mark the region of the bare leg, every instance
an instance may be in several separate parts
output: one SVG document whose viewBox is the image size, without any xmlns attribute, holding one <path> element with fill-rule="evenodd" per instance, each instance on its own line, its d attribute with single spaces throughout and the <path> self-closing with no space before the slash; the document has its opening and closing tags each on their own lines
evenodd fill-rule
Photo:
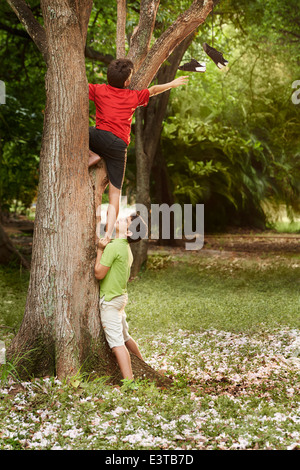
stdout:
<svg viewBox="0 0 300 470">
<path fill-rule="evenodd" d="M 120 368 L 123 379 L 126 379 L 133 380 L 133 376 L 131 364 L 131 361 L 129 353 L 126 347 L 124 346 L 118 346 L 112 348 L 112 352 L 115 354 L 118 364 Z"/>
<path fill-rule="evenodd" d="M 109 241 L 111 237 L 114 227 L 116 221 L 119 213 L 119 206 L 120 200 L 121 190 L 117 188 L 110 183 L 109 184 L 109 204 L 107 214 L 106 233 L 104 238 L 108 240 Z"/>
<path fill-rule="evenodd" d="M 128 350 L 134 354 L 142 360 L 143 360 L 143 358 L 138 347 L 137 343 L 131 338 L 125 343 L 125 345 Z"/>
<path fill-rule="evenodd" d="M 94 152 L 90 150 L 89 151 L 89 167 L 90 167 L 94 165 L 100 161 L 101 159 L 101 157 L 97 154 Z"/>
</svg>

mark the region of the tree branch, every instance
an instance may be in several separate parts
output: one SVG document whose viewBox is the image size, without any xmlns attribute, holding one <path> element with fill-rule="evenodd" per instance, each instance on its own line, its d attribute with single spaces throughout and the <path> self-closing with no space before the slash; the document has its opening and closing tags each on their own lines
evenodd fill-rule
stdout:
<svg viewBox="0 0 300 470">
<path fill-rule="evenodd" d="M 154 27 L 158 8 L 160 0 L 141 0 L 140 7 L 140 13 L 139 22 L 132 35 L 130 43 L 130 49 L 127 57 L 133 61 L 135 65 L 135 69 L 138 70 L 142 62 L 148 54 L 149 48 L 150 43 Z"/>
<path fill-rule="evenodd" d="M 117 0 L 117 19 L 116 42 L 116 57 L 119 58 L 124 58 L 126 54 L 125 49 L 126 26 L 126 0 Z"/>
<path fill-rule="evenodd" d="M 194 0 L 190 8 L 180 15 L 177 19 L 156 41 L 152 47 L 143 63 L 133 78 L 132 85 L 133 88 L 137 87 L 142 88 L 147 87 L 157 72 L 160 66 L 169 56 L 173 51 L 177 45 L 181 43 L 187 36 L 197 29 L 198 26 L 204 22 L 216 3 L 214 0 Z"/>
<path fill-rule="evenodd" d="M 76 13 L 79 22 L 82 35 L 83 43 L 85 45 L 89 20 L 93 4 L 93 0 L 68 0 L 70 6 Z M 82 6 L 84 2 L 85 6 Z"/>
<path fill-rule="evenodd" d="M 47 63 L 47 58 L 48 52 L 47 48 L 46 35 L 45 31 L 42 25 L 37 21 L 32 12 L 24 0 L 7 0 L 7 2 L 15 13 L 27 32 L 30 36 L 42 54 L 43 58 Z"/>
<path fill-rule="evenodd" d="M 100 52 L 97 51 L 91 47 L 86 46 L 85 51 L 85 57 L 87 58 L 101 62 L 102 62 L 107 65 L 114 59 L 114 56 L 113 56 L 109 54 L 104 54 Z"/>
<path fill-rule="evenodd" d="M 1 22 L 0 23 L 0 30 L 2 30 L 7 32 L 15 36 L 17 36 L 28 39 L 31 41 L 31 39 L 29 35 L 26 31 L 19 29 L 11 27 Z"/>
<path fill-rule="evenodd" d="M 297 38 L 300 38 L 300 34 L 298 34 L 292 31 L 290 31 L 283 29 L 282 29 L 277 30 L 281 33 L 282 33 L 294 36 Z M 274 29 L 276 32 L 276 28 L 275 27 L 271 28 Z"/>
</svg>

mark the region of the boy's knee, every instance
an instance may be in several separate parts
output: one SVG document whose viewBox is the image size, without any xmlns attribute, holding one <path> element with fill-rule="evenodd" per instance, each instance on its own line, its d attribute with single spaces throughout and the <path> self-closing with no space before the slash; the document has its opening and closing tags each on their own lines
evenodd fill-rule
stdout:
<svg viewBox="0 0 300 470">
<path fill-rule="evenodd" d="M 116 355 L 117 354 L 121 352 L 126 349 L 125 346 L 126 345 L 122 345 L 118 346 L 113 346 L 111 349 L 112 353 Z"/>
</svg>

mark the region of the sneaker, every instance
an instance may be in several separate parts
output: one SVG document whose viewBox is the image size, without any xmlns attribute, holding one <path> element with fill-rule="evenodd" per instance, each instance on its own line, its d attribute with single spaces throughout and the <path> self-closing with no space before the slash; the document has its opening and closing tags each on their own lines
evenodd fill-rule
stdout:
<svg viewBox="0 0 300 470">
<path fill-rule="evenodd" d="M 183 65 L 178 67 L 178 69 L 183 71 L 200 72 L 205 72 L 206 70 L 206 64 L 204 63 L 200 63 L 196 60 L 195 59 L 191 59 L 191 61 Z"/>
<path fill-rule="evenodd" d="M 228 65 L 228 61 L 224 59 L 223 54 L 207 44 L 208 43 L 204 43 L 203 46 L 203 48 L 206 54 L 212 59 L 219 69 L 221 69 Z"/>
</svg>

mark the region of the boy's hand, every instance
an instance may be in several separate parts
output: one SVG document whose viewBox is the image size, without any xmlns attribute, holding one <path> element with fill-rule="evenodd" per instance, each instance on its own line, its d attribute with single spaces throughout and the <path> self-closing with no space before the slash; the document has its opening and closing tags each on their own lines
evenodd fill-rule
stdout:
<svg viewBox="0 0 300 470">
<path fill-rule="evenodd" d="M 108 238 L 101 238 L 98 242 L 97 248 L 103 250 L 110 241 L 110 239 Z"/>
<path fill-rule="evenodd" d="M 180 76 L 171 82 L 172 84 L 172 88 L 175 88 L 179 86 L 188 84 L 189 76 Z"/>
</svg>

